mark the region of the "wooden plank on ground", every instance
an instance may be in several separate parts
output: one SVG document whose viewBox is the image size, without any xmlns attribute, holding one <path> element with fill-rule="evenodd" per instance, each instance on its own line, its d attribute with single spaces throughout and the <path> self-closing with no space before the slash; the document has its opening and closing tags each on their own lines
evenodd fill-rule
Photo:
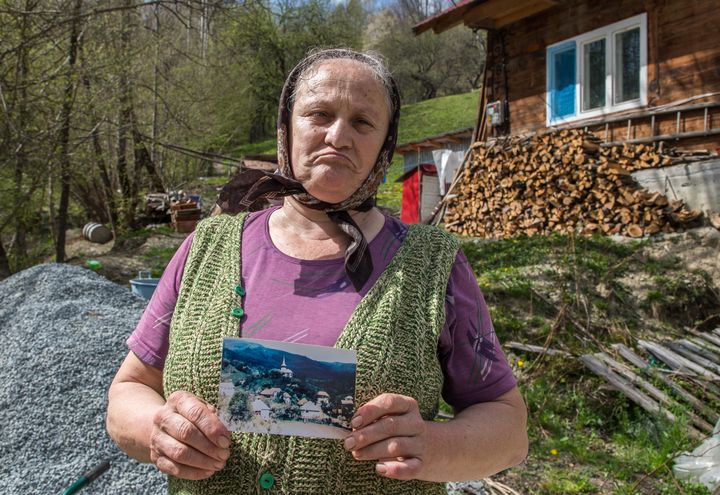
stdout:
<svg viewBox="0 0 720 495">
<path fill-rule="evenodd" d="M 572 355 L 565 351 L 555 349 L 547 348 L 540 346 L 511 341 L 506 343 L 505 342 L 505 346 L 513 349 L 529 352 L 538 353 L 543 353 L 549 355 L 557 355 L 567 357 L 571 357 Z"/>
<path fill-rule="evenodd" d="M 713 423 L 716 423 L 720 417 L 718 413 L 710 408 L 701 400 L 696 397 L 679 384 L 675 383 L 666 374 L 655 368 L 623 344 L 614 344 L 612 347 L 625 359 L 637 367 L 644 373 L 654 377 L 669 387 L 675 393 L 693 406 L 697 412 L 703 415 Z"/>
<path fill-rule="evenodd" d="M 720 354 L 720 346 L 716 346 L 705 340 L 695 337 L 691 337 L 689 335 L 686 339 L 691 342 L 716 354 Z"/>
<path fill-rule="evenodd" d="M 687 378 L 691 381 L 696 385 L 703 391 L 703 395 L 709 399 L 714 401 L 720 403 L 720 387 L 719 387 L 708 381 L 695 378 Z"/>
<path fill-rule="evenodd" d="M 720 381 L 720 377 L 714 373 L 691 361 L 669 349 L 659 344 L 643 340 L 639 340 L 637 345 L 650 352 L 669 366 L 674 369 L 686 372 L 692 376 L 699 375 L 707 379 Z"/>
<path fill-rule="evenodd" d="M 639 376 L 628 367 L 612 358 L 604 353 L 600 352 L 593 355 L 593 356 L 607 365 L 632 383 L 645 389 L 648 394 L 660 402 L 666 405 L 670 405 L 671 402 L 669 397 L 650 383 Z"/>
<path fill-rule="evenodd" d="M 580 359 L 586 367 L 587 367 L 597 375 L 603 378 L 634 402 L 647 411 L 655 415 L 661 415 L 671 421 L 675 421 L 674 415 L 669 411 L 661 406 L 646 394 L 638 390 L 628 382 L 591 354 L 581 355 Z"/>
<path fill-rule="evenodd" d="M 712 372 L 720 373 L 720 366 L 709 360 L 693 352 L 677 342 L 667 342 L 666 344 L 670 349 L 706 369 Z"/>
<path fill-rule="evenodd" d="M 715 363 L 720 365 L 720 355 L 713 352 L 705 347 L 696 344 L 688 339 L 681 339 L 676 341 L 676 342 L 699 355 L 705 358 L 710 360 Z"/>
<path fill-rule="evenodd" d="M 700 332 L 693 330 L 689 330 L 690 333 L 715 345 L 720 347 L 720 336 L 709 333 Z"/>
<path fill-rule="evenodd" d="M 641 387 L 651 396 L 658 400 L 662 404 L 669 407 L 682 407 L 663 392 L 657 388 L 652 384 L 638 375 L 626 365 L 615 360 L 603 352 L 594 354 L 594 356 L 612 368 L 632 383 Z M 702 431 L 708 434 L 712 434 L 713 426 L 690 410 L 686 410 L 685 412 L 693 423 Z"/>
</svg>

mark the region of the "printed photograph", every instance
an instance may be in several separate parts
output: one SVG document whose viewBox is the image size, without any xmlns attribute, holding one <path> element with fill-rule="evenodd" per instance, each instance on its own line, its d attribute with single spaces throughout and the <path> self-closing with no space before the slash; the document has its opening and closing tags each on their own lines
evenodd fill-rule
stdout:
<svg viewBox="0 0 720 495">
<path fill-rule="evenodd" d="M 350 430 L 350 422 L 355 409 L 354 401 L 356 366 L 356 351 L 312 345 L 242 338 L 225 338 L 223 345 L 221 373 L 219 392 L 219 417 L 230 431 L 236 431 L 324 438 L 344 438 Z"/>
</svg>

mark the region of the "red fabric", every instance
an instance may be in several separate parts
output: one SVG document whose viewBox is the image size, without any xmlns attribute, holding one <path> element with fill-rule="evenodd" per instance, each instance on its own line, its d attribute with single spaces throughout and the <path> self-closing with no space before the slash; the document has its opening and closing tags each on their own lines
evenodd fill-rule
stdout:
<svg viewBox="0 0 720 495">
<path fill-rule="evenodd" d="M 401 221 L 408 224 L 419 222 L 419 209 L 420 205 L 419 196 L 419 180 L 420 176 L 419 169 L 414 169 L 403 181 L 402 201 L 401 210 Z"/>
</svg>

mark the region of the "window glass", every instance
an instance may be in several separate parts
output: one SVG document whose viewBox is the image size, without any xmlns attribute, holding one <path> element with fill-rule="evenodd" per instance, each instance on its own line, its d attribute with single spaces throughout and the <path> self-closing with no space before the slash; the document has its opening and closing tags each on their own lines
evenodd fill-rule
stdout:
<svg viewBox="0 0 720 495">
<path fill-rule="evenodd" d="M 606 43 L 604 38 L 583 45 L 583 87 L 582 110 L 585 111 L 593 109 L 600 108 L 605 106 L 606 86 Z"/>
<path fill-rule="evenodd" d="M 575 63 L 576 51 L 574 45 L 563 50 L 553 54 L 552 65 L 553 74 L 552 95 L 552 110 L 554 118 L 575 114 Z"/>
<path fill-rule="evenodd" d="M 615 34 L 615 41 L 614 100 L 616 104 L 619 103 L 639 99 L 640 97 L 640 27 Z"/>
</svg>

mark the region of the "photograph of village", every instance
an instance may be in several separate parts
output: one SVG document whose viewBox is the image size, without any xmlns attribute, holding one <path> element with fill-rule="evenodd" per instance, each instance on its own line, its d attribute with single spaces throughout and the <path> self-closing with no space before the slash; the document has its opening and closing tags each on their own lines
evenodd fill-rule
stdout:
<svg viewBox="0 0 720 495">
<path fill-rule="evenodd" d="M 345 438 L 350 428 L 349 424 L 354 412 L 354 401 L 356 362 L 356 352 L 352 350 L 283 342 L 236 338 L 225 338 L 223 347 L 218 409 L 220 418 L 230 431 L 236 431 L 327 438 Z"/>
</svg>

